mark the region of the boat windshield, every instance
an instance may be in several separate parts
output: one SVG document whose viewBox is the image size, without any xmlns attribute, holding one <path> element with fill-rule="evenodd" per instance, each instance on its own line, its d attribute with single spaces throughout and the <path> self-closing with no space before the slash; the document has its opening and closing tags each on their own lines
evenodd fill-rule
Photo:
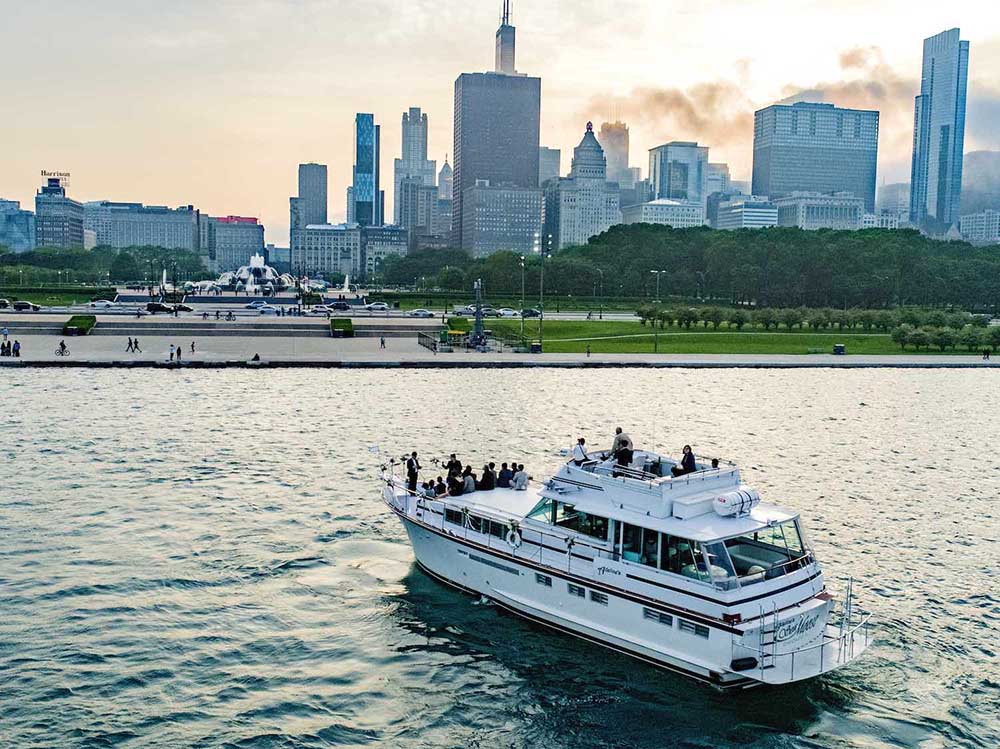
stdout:
<svg viewBox="0 0 1000 749">
<path fill-rule="evenodd" d="M 733 568 L 740 580 L 741 586 L 787 574 L 812 562 L 811 552 L 804 541 L 797 519 L 786 521 L 772 524 L 747 534 L 725 540 L 724 544 Z"/>
</svg>

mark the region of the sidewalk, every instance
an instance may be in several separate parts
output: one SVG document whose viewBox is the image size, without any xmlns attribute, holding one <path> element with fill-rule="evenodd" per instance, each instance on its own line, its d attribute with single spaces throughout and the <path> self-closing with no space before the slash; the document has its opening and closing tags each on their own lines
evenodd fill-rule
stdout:
<svg viewBox="0 0 1000 749">
<path fill-rule="evenodd" d="M 437 354 L 419 345 L 415 338 L 386 338 L 386 349 L 379 348 L 379 338 L 326 338 L 219 336 L 194 337 L 170 336 L 140 336 L 141 354 L 126 353 L 127 336 L 91 336 L 65 339 L 71 354 L 66 357 L 56 357 L 55 350 L 60 338 L 50 335 L 16 335 L 22 346 L 21 359 L 0 358 L 0 367 L 18 366 L 103 367 L 155 366 L 168 364 L 170 343 L 182 348 L 182 367 L 458 367 L 666 367 L 691 368 L 1000 368 L 1000 359 L 984 362 L 978 354 L 952 355 L 835 356 L 827 354 L 804 355 L 680 354 L 593 354 L 590 358 L 581 353 L 532 354 L 459 352 Z M 260 362 L 249 363 L 255 354 L 259 354 Z M 196 352 L 189 351 L 193 339 Z"/>
</svg>

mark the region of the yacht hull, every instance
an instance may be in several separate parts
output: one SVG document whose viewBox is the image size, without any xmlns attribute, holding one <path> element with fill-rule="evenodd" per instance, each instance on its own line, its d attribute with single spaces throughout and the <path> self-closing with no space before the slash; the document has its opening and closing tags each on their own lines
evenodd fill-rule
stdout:
<svg viewBox="0 0 1000 749">
<path fill-rule="evenodd" d="M 554 595 L 554 586 L 577 585 L 554 569 L 537 567 L 507 555 L 495 554 L 476 545 L 464 545 L 461 541 L 394 509 L 408 534 L 418 565 L 432 577 L 467 593 L 487 598 L 506 610 L 532 622 L 588 641 L 661 668 L 723 689 L 744 688 L 760 685 L 761 681 L 713 666 L 707 651 L 704 659 L 667 649 L 662 643 L 628 636 L 614 625 L 616 620 L 642 618 L 643 606 L 620 599 L 609 600 L 608 605 L 597 604 L 585 597 L 577 599 L 563 595 L 565 588 Z M 538 575 L 551 578 L 551 586 L 543 585 L 536 580 Z M 587 616 L 587 607 L 594 607 L 603 617 Z M 585 587 L 588 583 L 580 579 L 578 587 Z"/>
</svg>

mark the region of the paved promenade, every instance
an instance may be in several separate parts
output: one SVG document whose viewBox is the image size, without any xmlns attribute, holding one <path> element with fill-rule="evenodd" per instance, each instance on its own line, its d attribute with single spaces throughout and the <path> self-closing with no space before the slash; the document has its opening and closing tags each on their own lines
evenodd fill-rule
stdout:
<svg viewBox="0 0 1000 749">
<path fill-rule="evenodd" d="M 23 347 L 21 359 L 0 358 L 0 367 L 39 366 L 170 366 L 168 352 L 171 342 L 182 349 L 182 367 L 539 367 L 667 367 L 690 368 L 886 368 L 1000 368 L 1000 358 L 986 363 L 977 355 L 927 355 L 905 354 L 889 356 L 686 354 L 598 354 L 591 355 L 554 353 L 534 355 L 506 352 L 482 354 L 474 352 L 434 353 L 419 345 L 415 338 L 387 338 L 385 349 L 380 349 L 378 338 L 333 339 L 329 338 L 214 336 L 194 338 L 195 352 L 190 351 L 191 338 L 158 336 L 140 337 L 141 354 L 126 353 L 126 337 L 92 336 L 65 339 L 70 350 L 70 356 L 59 357 L 54 353 L 60 337 L 51 335 L 17 335 Z M 261 362 L 249 362 L 257 354 Z"/>
</svg>

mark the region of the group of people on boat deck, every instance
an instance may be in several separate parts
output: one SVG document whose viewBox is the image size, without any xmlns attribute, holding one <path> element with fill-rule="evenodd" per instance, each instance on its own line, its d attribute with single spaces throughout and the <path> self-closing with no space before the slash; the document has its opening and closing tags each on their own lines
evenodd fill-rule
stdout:
<svg viewBox="0 0 1000 749">
<path fill-rule="evenodd" d="M 617 466 L 625 467 L 630 466 L 633 460 L 634 453 L 632 440 L 621 427 L 617 427 L 612 445 L 611 452 Z M 672 466 L 671 471 L 674 477 L 682 476 L 697 471 L 696 460 L 690 445 L 684 445 L 681 460 L 679 464 Z M 576 466 L 580 466 L 589 460 L 587 453 L 585 438 L 579 437 L 572 451 L 572 460 Z M 718 459 L 713 459 L 712 464 L 713 469 L 718 467 Z"/>
<path fill-rule="evenodd" d="M 419 471 L 421 467 L 415 450 L 406 461 L 407 479 L 407 488 L 412 492 L 430 498 L 468 494 L 477 491 L 490 491 L 497 488 L 508 488 L 524 492 L 528 487 L 529 479 L 523 465 L 515 462 L 501 464 L 499 473 L 493 461 L 483 466 L 480 476 L 476 475 L 468 463 L 465 467 L 453 452 L 445 465 L 447 477 L 438 476 L 435 481 L 425 481 L 419 484 Z"/>
</svg>

